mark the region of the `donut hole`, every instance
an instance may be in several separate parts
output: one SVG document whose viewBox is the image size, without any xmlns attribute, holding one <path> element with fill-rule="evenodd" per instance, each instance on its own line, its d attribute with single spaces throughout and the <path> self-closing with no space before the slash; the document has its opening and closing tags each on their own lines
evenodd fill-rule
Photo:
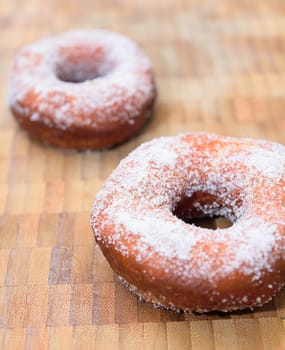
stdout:
<svg viewBox="0 0 285 350">
<path fill-rule="evenodd" d="M 233 208 L 225 205 L 225 200 L 218 196 L 202 191 L 197 191 L 189 196 L 183 194 L 180 199 L 175 205 L 172 212 L 175 216 L 183 221 L 188 224 L 193 224 L 198 227 L 213 229 L 224 229 L 232 226 L 236 219 L 237 219 Z M 239 199 L 237 204 L 240 208 L 241 204 Z"/>
<path fill-rule="evenodd" d="M 226 218 L 222 216 L 214 216 L 216 217 L 202 218 L 194 218 L 191 220 L 190 220 L 189 224 L 193 224 L 198 227 L 211 229 L 215 230 L 216 229 L 224 229 L 232 226 L 233 224 L 233 222 Z"/>
<path fill-rule="evenodd" d="M 102 47 L 96 47 L 94 48 L 86 46 L 76 46 L 71 48 L 69 47 L 61 47 L 58 52 L 59 59 L 55 66 L 55 73 L 57 78 L 61 81 L 71 83 L 82 83 L 86 81 L 92 80 L 103 77 L 110 73 L 113 69 L 115 65 L 108 57 L 105 51 Z"/>
</svg>

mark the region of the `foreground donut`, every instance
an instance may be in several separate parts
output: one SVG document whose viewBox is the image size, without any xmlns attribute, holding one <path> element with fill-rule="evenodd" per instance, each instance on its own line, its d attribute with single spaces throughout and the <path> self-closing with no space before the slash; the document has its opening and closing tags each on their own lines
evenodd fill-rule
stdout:
<svg viewBox="0 0 285 350">
<path fill-rule="evenodd" d="M 39 41 L 21 50 L 16 58 L 11 72 L 9 90 L 9 105 L 16 119 L 29 134 L 50 144 L 65 148 L 88 149 L 95 149 L 111 147 L 126 140 L 139 131 L 151 115 L 155 97 L 154 78 L 150 62 L 134 42 L 121 35 L 105 31 L 76 31 Z"/>
<path fill-rule="evenodd" d="M 222 310 L 227 311 L 259 306 L 267 302 L 278 292 L 285 282 L 285 147 L 275 143 L 218 136 L 204 133 L 190 134 L 156 139 L 140 146 L 121 162 L 98 194 L 91 215 L 91 221 L 96 240 L 113 269 L 130 288 L 135 293 L 146 300 L 167 308 L 203 312 L 213 310 Z M 212 230 L 186 224 L 193 218 L 222 216 L 234 223 L 230 228 Z"/>
</svg>

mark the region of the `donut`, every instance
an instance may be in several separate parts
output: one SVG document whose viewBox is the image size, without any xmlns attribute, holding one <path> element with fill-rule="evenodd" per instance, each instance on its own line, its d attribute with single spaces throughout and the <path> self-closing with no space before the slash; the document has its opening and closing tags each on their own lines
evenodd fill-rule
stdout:
<svg viewBox="0 0 285 350">
<path fill-rule="evenodd" d="M 188 133 L 176 136 L 159 138 L 143 144 L 123 159 L 97 194 L 91 213 L 91 223 L 97 243 L 113 269 L 130 289 L 141 298 L 154 304 L 168 309 L 199 312 L 218 311 L 230 311 L 260 306 L 270 301 L 285 283 L 285 146 L 268 141 L 222 136 L 205 133 Z M 230 221 L 231 227 L 213 229 L 198 227 L 190 222 L 196 218 L 212 218 L 222 216 Z"/>
<path fill-rule="evenodd" d="M 99 149 L 112 147 L 125 141 L 138 132 L 150 117 L 152 113 L 156 94 L 153 71 L 149 60 L 139 47 L 134 42 L 122 35 L 102 30 L 75 31 L 41 40 L 23 48 L 17 55 L 10 73 L 8 100 L 9 106 L 17 121 L 30 135 L 49 144 L 63 148 L 86 149 Z"/>
</svg>

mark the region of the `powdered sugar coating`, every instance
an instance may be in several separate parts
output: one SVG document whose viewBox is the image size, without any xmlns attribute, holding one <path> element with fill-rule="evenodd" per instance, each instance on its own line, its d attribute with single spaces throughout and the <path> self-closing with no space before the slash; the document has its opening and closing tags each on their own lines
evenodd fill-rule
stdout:
<svg viewBox="0 0 285 350">
<path fill-rule="evenodd" d="M 285 251 L 284 247 L 285 233 L 284 185 L 285 165 L 285 147 L 271 142 L 224 137 L 203 133 L 195 133 L 156 139 L 139 147 L 120 163 L 97 196 L 92 211 L 92 225 L 97 241 L 108 249 L 115 250 L 138 265 L 143 275 L 143 265 L 155 272 L 157 260 L 152 256 L 159 256 L 158 260 L 165 263 L 164 272 L 174 274 L 178 284 L 190 281 L 193 285 L 207 283 L 217 287 L 221 280 L 234 279 L 237 273 L 246 277 L 253 289 L 276 269 L 276 262 L 282 260 L 284 270 Z M 209 230 L 187 224 L 172 214 L 183 196 L 190 197 L 198 191 L 214 195 L 217 201 L 206 205 L 194 202 L 195 208 L 207 216 L 223 215 L 235 223 L 227 229 Z M 232 309 L 257 304 L 246 295 L 242 295 L 229 302 L 226 307 Z M 271 295 L 261 298 L 261 303 L 267 301 L 284 282 L 284 275 L 281 282 L 276 283 Z M 128 281 L 128 276 L 119 272 Z M 213 287 L 212 293 L 218 290 Z"/>
<path fill-rule="evenodd" d="M 62 130 L 75 126 L 87 127 L 99 131 L 109 131 L 115 124 L 126 125 L 133 125 L 146 107 L 154 100 L 155 91 L 152 68 L 149 60 L 134 42 L 122 35 L 102 30 L 69 32 L 62 35 L 41 40 L 22 49 L 16 57 L 10 77 L 8 102 L 14 112 L 24 116 L 33 122 L 42 121 L 48 127 L 55 127 Z"/>
</svg>

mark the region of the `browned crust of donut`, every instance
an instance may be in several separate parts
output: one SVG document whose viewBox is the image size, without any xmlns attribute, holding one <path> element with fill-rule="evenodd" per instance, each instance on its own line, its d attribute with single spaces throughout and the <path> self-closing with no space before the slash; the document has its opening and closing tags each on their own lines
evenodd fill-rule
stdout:
<svg viewBox="0 0 285 350">
<path fill-rule="evenodd" d="M 164 299 L 162 303 L 160 299 L 158 299 L 149 291 L 142 293 L 133 285 L 131 285 L 122 277 L 118 275 L 118 280 L 124 285 L 141 301 L 147 302 L 152 304 L 156 308 L 162 308 L 171 311 L 186 313 L 193 313 L 191 314 L 200 313 L 223 312 L 225 313 L 244 310 L 247 309 L 253 310 L 253 308 L 257 307 L 261 307 L 270 302 L 277 293 L 268 298 L 269 299 L 260 304 L 245 305 L 241 307 L 240 305 L 234 306 L 230 308 L 223 305 L 223 307 L 218 307 L 217 309 L 213 309 L 211 304 L 211 307 L 207 309 L 200 309 L 196 306 L 195 310 L 187 308 L 179 308 L 175 305 L 171 303 L 167 304 Z"/>
<path fill-rule="evenodd" d="M 61 129 L 53 125 L 48 125 L 43 122 L 43 118 L 41 118 L 37 121 L 32 121 L 24 115 L 11 106 L 11 110 L 16 120 L 21 127 L 28 132 L 29 135 L 36 140 L 43 141 L 47 144 L 66 149 L 75 149 L 79 150 L 92 149 L 106 149 L 120 144 L 126 141 L 139 132 L 144 125 L 153 113 L 155 98 L 154 96 L 150 103 L 142 110 L 140 115 L 135 118 L 133 124 L 119 124 L 110 123 L 107 129 L 97 130 L 96 128 L 85 126 L 71 126 L 65 129 Z M 85 119 L 83 115 L 81 119 Z"/>
<path fill-rule="evenodd" d="M 235 276 L 233 280 L 224 279 L 219 282 L 219 288 L 215 289 L 216 294 L 207 295 L 207 291 L 212 287 L 209 285 L 193 285 L 191 280 L 178 284 L 173 275 L 167 275 L 160 269 L 161 265 L 161 261 L 159 256 L 153 256 L 151 261 L 145 267 L 146 273 L 142 274 L 140 269 L 137 265 L 135 254 L 127 257 L 122 255 L 119 251 L 113 249 L 109 249 L 98 240 L 101 249 L 113 270 L 120 276 L 124 276 L 123 279 L 128 285 L 131 291 L 143 299 L 154 304 L 168 309 L 199 312 L 220 311 L 232 311 L 245 309 L 263 305 L 271 300 L 273 296 L 277 294 L 284 284 L 284 278 L 285 270 L 281 260 L 272 267 L 273 271 L 269 273 L 265 271 L 260 284 L 260 280 L 253 282 L 251 276 Z M 156 271 L 148 265 L 160 267 Z M 273 282 L 272 289 L 266 287 Z M 247 295 L 247 301 L 243 300 L 244 295 Z M 232 294 L 234 298 L 228 298 Z"/>
</svg>

